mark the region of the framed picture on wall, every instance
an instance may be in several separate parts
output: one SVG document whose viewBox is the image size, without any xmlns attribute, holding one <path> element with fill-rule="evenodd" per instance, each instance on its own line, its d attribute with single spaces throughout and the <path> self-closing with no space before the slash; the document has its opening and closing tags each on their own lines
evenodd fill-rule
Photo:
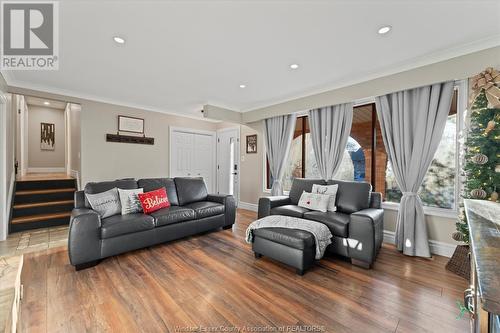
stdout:
<svg viewBox="0 0 500 333">
<path fill-rule="evenodd" d="M 47 123 L 41 123 L 41 131 L 40 144 L 41 150 L 55 150 L 55 124 Z"/>
<path fill-rule="evenodd" d="M 144 134 L 144 119 L 140 118 L 119 115 L 118 118 L 118 131 L 121 132 L 140 134 Z"/>
<path fill-rule="evenodd" d="M 253 153 L 257 153 L 257 136 L 256 134 L 254 135 L 250 135 L 246 136 L 246 153 L 248 154 Z"/>
</svg>

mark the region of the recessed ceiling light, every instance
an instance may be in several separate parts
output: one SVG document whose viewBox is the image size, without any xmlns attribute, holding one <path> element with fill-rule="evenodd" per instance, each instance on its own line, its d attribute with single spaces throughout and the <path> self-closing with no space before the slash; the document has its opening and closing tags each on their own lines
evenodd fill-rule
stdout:
<svg viewBox="0 0 500 333">
<path fill-rule="evenodd" d="M 47 101 L 46 100 L 43 104 L 48 106 L 49 105 L 51 104 Z"/>
<path fill-rule="evenodd" d="M 245 84 L 240 84 L 239 87 L 243 89 L 247 87 L 246 86 Z"/>
<path fill-rule="evenodd" d="M 116 43 L 120 44 L 124 44 L 125 43 L 125 39 L 121 37 L 118 36 L 114 36 L 113 39 Z"/>
<path fill-rule="evenodd" d="M 391 32 L 392 27 L 389 25 L 385 25 L 387 26 L 383 26 L 378 29 L 378 34 L 382 35 L 387 34 L 390 30 Z"/>
<path fill-rule="evenodd" d="M 292 69 L 298 69 L 299 67 L 299 65 L 294 63 L 295 64 L 291 64 L 290 67 Z"/>
</svg>

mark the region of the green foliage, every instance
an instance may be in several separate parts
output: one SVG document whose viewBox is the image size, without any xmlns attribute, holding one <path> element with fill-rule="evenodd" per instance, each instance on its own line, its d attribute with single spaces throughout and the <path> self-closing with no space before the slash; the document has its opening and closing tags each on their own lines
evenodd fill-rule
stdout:
<svg viewBox="0 0 500 333">
<path fill-rule="evenodd" d="M 471 192 L 477 189 L 481 189 L 486 192 L 486 196 L 485 200 L 489 200 L 492 193 L 500 191 L 500 173 L 495 171 L 500 162 L 500 109 L 496 108 L 488 108 L 488 102 L 484 90 L 476 97 L 471 109 L 470 122 L 470 126 L 465 146 L 465 161 L 464 170 L 466 178 L 462 198 L 479 199 L 472 196 Z M 463 234 L 465 240 L 469 240 L 469 232 L 464 212 L 459 220 L 456 224 L 457 231 Z M 478 154 L 484 154 L 489 159 L 485 164 L 479 164 L 474 162 L 473 157 Z M 495 121 L 495 126 L 489 131 L 486 130 L 490 121 Z"/>
<path fill-rule="evenodd" d="M 466 175 L 466 179 L 463 197 L 466 198 L 478 199 L 471 196 L 471 191 L 475 189 L 483 189 L 487 195 L 487 200 L 500 184 L 500 173 L 495 171 L 496 166 L 500 163 L 500 109 L 488 108 L 488 103 L 484 91 L 477 96 L 472 107 L 470 120 L 471 124 L 466 143 L 466 162 L 464 168 Z M 478 164 L 472 161 L 472 157 L 480 153 L 486 155 L 489 160 L 484 164 Z M 495 127 L 486 134 L 485 131 L 490 121 L 494 120 L 496 124 Z"/>
</svg>

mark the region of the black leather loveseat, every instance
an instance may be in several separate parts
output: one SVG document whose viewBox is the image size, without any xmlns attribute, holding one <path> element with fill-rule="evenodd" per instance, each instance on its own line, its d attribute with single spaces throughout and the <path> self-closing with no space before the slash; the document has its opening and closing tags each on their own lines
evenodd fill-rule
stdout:
<svg viewBox="0 0 500 333">
<path fill-rule="evenodd" d="M 383 210 L 381 206 L 381 193 L 372 192 L 371 184 L 364 182 L 359 182 L 331 180 L 327 182 L 316 179 L 302 179 L 298 178 L 293 181 L 289 196 L 262 197 L 259 201 L 258 216 L 260 218 L 270 215 L 280 215 L 293 216 L 323 223 L 327 225 L 333 235 L 332 244 L 327 248 L 328 252 L 338 254 L 350 258 L 354 265 L 369 268 L 374 261 L 383 241 Z M 314 211 L 298 206 L 299 199 L 303 191 L 311 192 L 313 184 L 327 185 L 339 184 L 336 200 L 337 212 L 324 212 Z"/>
<path fill-rule="evenodd" d="M 219 228 L 229 229 L 234 223 L 236 210 L 233 196 L 208 194 L 203 178 L 158 178 L 156 179 L 128 179 L 86 184 L 84 191 L 75 192 L 75 207 L 72 213 L 69 230 L 68 249 L 70 261 L 77 270 L 93 266 L 102 259 L 129 251 L 146 247 Z M 147 215 L 142 213 L 123 215 L 117 215 L 102 219 L 98 213 L 91 209 L 84 193 L 93 194 L 104 192 L 116 187 L 122 189 L 131 189 L 142 188 L 147 192 L 165 187 L 171 206 L 157 211 Z"/>
</svg>

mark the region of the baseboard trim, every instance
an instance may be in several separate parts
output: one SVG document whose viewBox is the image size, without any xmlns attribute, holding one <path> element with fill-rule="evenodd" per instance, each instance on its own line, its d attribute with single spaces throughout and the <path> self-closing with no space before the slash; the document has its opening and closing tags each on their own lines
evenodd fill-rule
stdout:
<svg viewBox="0 0 500 333">
<path fill-rule="evenodd" d="M 258 211 L 258 206 L 259 205 L 250 203 L 239 201 L 238 206 L 238 208 L 244 209 L 256 212 Z"/>
<path fill-rule="evenodd" d="M 70 170 L 70 171 L 69 175 L 74 178 L 76 179 L 77 185 L 77 190 L 81 190 L 81 186 L 79 172 L 75 170 Z"/>
<path fill-rule="evenodd" d="M 434 254 L 447 257 L 451 257 L 455 251 L 456 245 L 448 243 L 446 243 L 434 240 L 429 240 L 429 244 L 431 253 Z M 395 232 L 387 230 L 384 230 L 384 242 L 391 244 L 395 244 Z"/>
<path fill-rule="evenodd" d="M 50 168 L 52 167 L 47 168 L 39 167 L 41 168 L 35 167 L 31 167 L 27 169 L 28 174 L 29 173 L 66 173 L 66 168 L 64 167 L 56 167 Z"/>
</svg>

